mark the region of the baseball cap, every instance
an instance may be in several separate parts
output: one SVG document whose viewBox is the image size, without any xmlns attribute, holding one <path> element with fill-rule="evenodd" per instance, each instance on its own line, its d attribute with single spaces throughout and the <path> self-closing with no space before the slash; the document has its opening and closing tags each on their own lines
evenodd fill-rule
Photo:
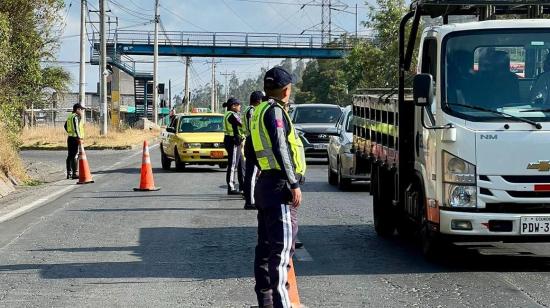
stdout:
<svg viewBox="0 0 550 308">
<path fill-rule="evenodd" d="M 78 109 L 84 109 L 85 111 L 86 107 L 83 106 L 79 103 L 75 104 L 73 106 L 73 111 L 76 111 Z"/>
<path fill-rule="evenodd" d="M 282 67 L 274 67 L 266 72 L 264 79 L 264 89 L 268 90 L 272 90 L 281 89 L 292 83 L 296 83 L 296 78 L 288 72 Z"/>
<path fill-rule="evenodd" d="M 257 102 L 262 100 L 265 95 L 263 91 L 255 91 L 251 93 L 250 98 L 250 102 Z"/>
<path fill-rule="evenodd" d="M 241 104 L 240 100 L 236 98 L 232 97 L 228 99 L 227 102 L 222 105 L 224 107 L 229 107 L 236 104 L 239 105 Z"/>
</svg>

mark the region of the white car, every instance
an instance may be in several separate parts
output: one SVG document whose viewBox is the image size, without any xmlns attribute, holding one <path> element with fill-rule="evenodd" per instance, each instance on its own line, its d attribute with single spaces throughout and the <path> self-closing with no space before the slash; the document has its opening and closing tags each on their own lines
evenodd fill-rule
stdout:
<svg viewBox="0 0 550 308">
<path fill-rule="evenodd" d="M 343 113 L 336 126 L 338 134 L 335 136 L 330 136 L 328 148 L 328 182 L 332 185 L 337 185 L 340 189 L 345 190 L 350 187 L 352 180 L 370 180 L 370 174 L 365 170 L 358 170 L 356 164 L 355 155 L 352 150 L 353 144 L 353 134 L 352 113 L 351 106 L 349 106 L 343 110 Z"/>
</svg>

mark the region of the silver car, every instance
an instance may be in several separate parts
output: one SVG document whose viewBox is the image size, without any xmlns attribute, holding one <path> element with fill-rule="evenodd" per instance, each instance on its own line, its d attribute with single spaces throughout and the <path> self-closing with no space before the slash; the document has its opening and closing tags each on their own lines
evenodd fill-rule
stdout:
<svg viewBox="0 0 550 308">
<path fill-rule="evenodd" d="M 338 135 L 330 137 L 328 148 L 328 180 L 331 185 L 337 185 L 340 189 L 345 190 L 350 187 L 352 180 L 370 180 L 370 174 L 365 170 L 357 170 L 356 165 L 355 155 L 352 151 L 353 141 L 353 134 L 352 113 L 351 106 L 349 106 L 343 110 L 343 113 L 336 126 Z"/>
</svg>

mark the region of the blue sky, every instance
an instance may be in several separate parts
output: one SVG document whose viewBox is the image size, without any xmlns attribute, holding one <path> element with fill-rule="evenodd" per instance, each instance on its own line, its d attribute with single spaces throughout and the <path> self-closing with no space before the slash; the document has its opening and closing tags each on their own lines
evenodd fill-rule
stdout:
<svg viewBox="0 0 550 308">
<path fill-rule="evenodd" d="M 307 6 L 302 10 L 300 3 L 308 3 L 312 0 L 160 0 L 160 18 L 167 31 L 207 31 L 281 33 L 297 34 L 321 22 L 321 9 L 317 6 Z M 72 63 L 60 63 L 73 75 L 72 90 L 78 90 L 78 64 L 70 62 L 79 60 L 79 44 L 80 0 L 65 0 L 66 8 L 63 13 L 66 18 L 66 26 L 64 30 L 58 60 Z M 143 25 L 154 18 L 154 0 L 106 0 L 107 8 L 111 10 L 110 16 L 119 18 L 119 27 L 132 27 L 129 29 L 154 30 L 154 23 Z M 224 81 L 220 73 L 235 72 L 240 79 L 257 76 L 261 67 L 273 66 L 281 61 L 281 59 L 249 59 L 219 58 L 217 81 Z M 159 67 L 159 82 L 167 83 L 171 78 L 173 94 L 182 93 L 185 67 L 178 57 L 161 57 Z M 193 58 L 191 81 L 191 88 L 196 88 L 211 81 L 210 65 L 205 62 L 212 58 Z M 333 11 L 333 20 L 334 26 L 351 32 L 355 32 L 355 15 Z M 87 91 L 95 91 L 98 78 L 98 66 L 87 65 Z M 354 12 L 356 3 L 359 7 L 359 21 L 366 19 L 367 9 L 363 0 L 343 0 L 340 2 L 350 6 L 349 10 Z M 139 69 L 152 71 L 154 66 L 150 63 L 139 64 Z M 99 8 L 98 0 L 88 0 L 91 10 Z M 90 13 L 91 21 L 98 21 L 98 14 Z M 152 57 L 144 57 L 139 60 L 152 61 Z M 359 31 L 365 33 L 366 29 L 359 27 Z"/>
</svg>

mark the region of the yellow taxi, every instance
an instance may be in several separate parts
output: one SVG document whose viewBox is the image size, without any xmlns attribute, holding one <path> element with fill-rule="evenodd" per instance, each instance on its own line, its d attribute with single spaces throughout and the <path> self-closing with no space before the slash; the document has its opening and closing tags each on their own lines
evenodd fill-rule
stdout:
<svg viewBox="0 0 550 308">
<path fill-rule="evenodd" d="M 161 134 L 161 156 L 162 168 L 169 171 L 173 160 L 177 170 L 184 170 L 187 164 L 200 165 L 217 165 L 221 168 L 226 168 L 228 159 L 226 150 L 224 148 L 223 115 L 214 113 L 193 113 L 189 114 L 179 114 L 175 115 L 170 124 Z"/>
</svg>

